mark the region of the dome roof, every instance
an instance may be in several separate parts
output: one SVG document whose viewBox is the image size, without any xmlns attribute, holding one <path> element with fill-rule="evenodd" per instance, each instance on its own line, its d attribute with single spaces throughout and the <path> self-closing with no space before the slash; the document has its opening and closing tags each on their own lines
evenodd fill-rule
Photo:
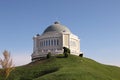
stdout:
<svg viewBox="0 0 120 80">
<path fill-rule="evenodd" d="M 67 32 L 72 33 L 70 31 L 66 26 L 62 25 L 58 22 L 54 22 L 54 24 L 49 26 L 45 29 L 43 33 L 51 32 L 55 31 L 59 33 L 62 32 Z"/>
</svg>

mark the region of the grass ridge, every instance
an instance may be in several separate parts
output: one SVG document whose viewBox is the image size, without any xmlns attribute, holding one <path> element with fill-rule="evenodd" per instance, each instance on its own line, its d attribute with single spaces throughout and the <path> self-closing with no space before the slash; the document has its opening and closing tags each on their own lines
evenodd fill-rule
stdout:
<svg viewBox="0 0 120 80">
<path fill-rule="evenodd" d="M 18 67 L 13 71 L 12 72 L 8 80 L 119 80 L 120 78 L 120 69 L 119 67 L 106 65 L 99 63 L 94 60 L 88 58 L 80 57 L 72 55 L 68 55 L 70 56 L 68 58 L 60 57 L 53 57 L 49 59 L 44 60 L 30 63 L 26 65 Z"/>
</svg>

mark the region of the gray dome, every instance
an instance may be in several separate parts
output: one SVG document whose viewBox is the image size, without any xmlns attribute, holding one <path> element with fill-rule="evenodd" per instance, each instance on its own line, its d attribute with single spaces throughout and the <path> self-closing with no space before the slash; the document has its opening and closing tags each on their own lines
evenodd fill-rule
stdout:
<svg viewBox="0 0 120 80">
<path fill-rule="evenodd" d="M 43 33 L 51 32 L 55 31 L 59 33 L 62 32 L 67 32 L 72 33 L 70 31 L 66 26 L 62 25 L 58 22 L 54 22 L 54 24 L 49 26 L 45 29 Z"/>
</svg>

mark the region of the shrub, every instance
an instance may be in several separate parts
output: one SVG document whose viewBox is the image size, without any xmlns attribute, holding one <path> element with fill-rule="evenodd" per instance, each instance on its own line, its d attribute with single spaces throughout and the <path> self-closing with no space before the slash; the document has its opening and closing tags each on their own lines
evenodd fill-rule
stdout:
<svg viewBox="0 0 120 80">
<path fill-rule="evenodd" d="M 68 57 L 68 53 L 66 51 L 64 54 L 65 59 L 66 58 Z"/>
<path fill-rule="evenodd" d="M 66 47 L 63 47 L 64 51 L 65 54 L 65 52 L 70 54 L 70 49 Z"/>
<path fill-rule="evenodd" d="M 47 56 L 46 57 L 47 59 L 51 58 L 51 52 L 48 52 Z"/>
<path fill-rule="evenodd" d="M 83 54 L 79 54 L 80 57 L 83 57 Z"/>
<path fill-rule="evenodd" d="M 70 53 L 70 49 L 66 47 L 63 47 L 64 51 L 63 53 L 65 58 L 66 57 L 67 58 Z"/>
</svg>

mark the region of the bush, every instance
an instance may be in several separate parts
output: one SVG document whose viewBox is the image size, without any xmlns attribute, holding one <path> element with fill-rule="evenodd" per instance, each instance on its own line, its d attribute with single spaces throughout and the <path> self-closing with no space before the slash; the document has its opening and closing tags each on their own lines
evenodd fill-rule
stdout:
<svg viewBox="0 0 120 80">
<path fill-rule="evenodd" d="M 65 59 L 66 58 L 68 57 L 68 53 L 66 51 L 64 54 Z"/>
<path fill-rule="evenodd" d="M 80 57 L 83 57 L 83 54 L 79 54 Z"/>
<path fill-rule="evenodd" d="M 64 51 L 63 53 L 65 58 L 66 57 L 67 58 L 70 53 L 70 49 L 66 47 L 63 47 Z"/>
<path fill-rule="evenodd" d="M 49 52 L 46 57 L 47 59 L 51 58 L 51 52 Z"/>
<path fill-rule="evenodd" d="M 66 47 L 63 47 L 64 51 L 64 53 L 69 53 L 70 55 L 70 49 Z"/>
</svg>

